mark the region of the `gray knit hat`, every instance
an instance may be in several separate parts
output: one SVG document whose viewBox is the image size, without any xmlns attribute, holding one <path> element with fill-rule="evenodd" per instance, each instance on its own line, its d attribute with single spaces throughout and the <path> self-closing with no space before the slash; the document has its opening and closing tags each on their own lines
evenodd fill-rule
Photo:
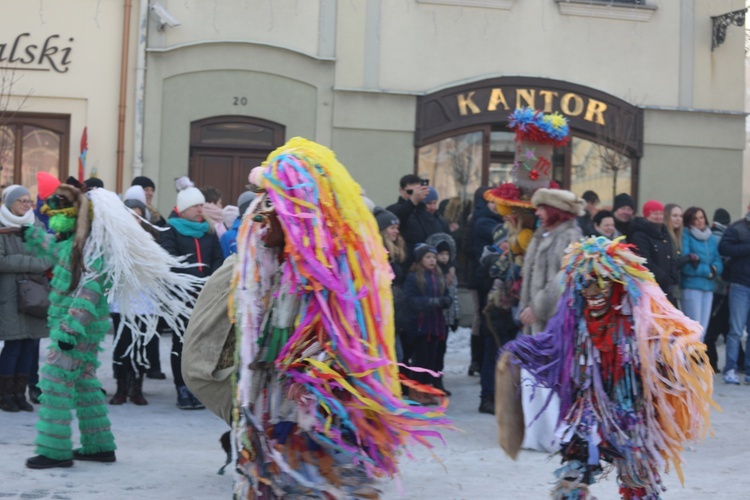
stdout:
<svg viewBox="0 0 750 500">
<path fill-rule="evenodd" d="M 13 205 L 19 198 L 25 195 L 30 195 L 29 191 L 24 187 L 20 185 L 11 185 L 4 189 L 2 195 L 3 200 L 5 205 L 9 207 Z"/>
<path fill-rule="evenodd" d="M 392 225 L 399 225 L 400 222 L 397 216 L 391 212 L 380 207 L 375 207 L 373 213 L 377 222 L 379 231 L 382 231 L 388 227 Z"/>
</svg>

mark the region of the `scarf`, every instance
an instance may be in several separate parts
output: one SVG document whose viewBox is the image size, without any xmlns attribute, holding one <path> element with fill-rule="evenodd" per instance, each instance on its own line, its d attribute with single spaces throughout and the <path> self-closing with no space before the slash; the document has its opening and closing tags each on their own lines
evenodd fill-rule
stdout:
<svg viewBox="0 0 750 500">
<path fill-rule="evenodd" d="M 32 209 L 28 210 L 23 216 L 17 216 L 10 211 L 6 205 L 2 205 L 0 208 L 0 223 L 6 227 L 20 227 L 24 225 L 33 225 L 35 221 L 35 215 Z"/>
<path fill-rule="evenodd" d="M 702 230 L 697 229 L 694 225 L 689 228 L 691 235 L 700 241 L 706 241 L 713 235 L 709 227 L 707 227 Z"/>
<path fill-rule="evenodd" d="M 173 218 L 168 219 L 168 224 L 174 228 L 180 235 L 201 239 L 209 230 L 210 227 L 207 221 L 200 222 L 196 222 L 181 218 L 171 217 Z"/>
<path fill-rule="evenodd" d="M 219 208 L 216 204 L 212 203 L 205 203 L 203 206 L 203 213 L 204 217 L 213 223 L 212 225 L 219 223 L 223 223 L 223 217 L 222 208 Z"/>
</svg>

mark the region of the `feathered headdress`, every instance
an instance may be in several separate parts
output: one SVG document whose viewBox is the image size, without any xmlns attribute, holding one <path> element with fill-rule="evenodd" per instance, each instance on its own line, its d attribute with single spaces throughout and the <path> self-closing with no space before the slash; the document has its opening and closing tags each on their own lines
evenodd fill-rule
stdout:
<svg viewBox="0 0 750 500">
<path fill-rule="evenodd" d="M 427 427 L 448 424 L 442 417 L 444 406 L 434 409 L 411 406 L 401 399 L 399 377 L 394 354 L 394 319 L 391 286 L 392 273 L 376 222 L 362 199 L 362 190 L 328 148 L 302 138 L 295 138 L 270 154 L 263 168 L 254 170 L 249 181 L 263 190 L 272 202 L 284 234 L 282 287 L 299 296 L 301 304 L 293 333 L 275 360 L 276 367 L 285 378 L 299 384 L 314 401 L 312 408 L 302 409 L 313 423 L 311 431 L 320 442 L 329 443 L 374 475 L 393 474 L 397 471 L 397 454 L 401 446 L 412 440 L 430 446 L 425 438 L 440 435 Z M 271 279 L 264 264 L 275 260 L 261 255 L 269 250 L 260 245 L 258 225 L 246 216 L 238 236 L 238 260 L 235 279 L 236 309 L 242 337 L 240 348 L 240 402 L 245 405 L 253 388 L 247 388 L 252 379 L 248 366 L 255 358 L 264 309 L 263 293 Z M 354 442 L 331 428 L 333 422 L 339 422 L 359 438 Z M 249 209 L 249 213 L 262 201 L 260 196 Z"/>
</svg>

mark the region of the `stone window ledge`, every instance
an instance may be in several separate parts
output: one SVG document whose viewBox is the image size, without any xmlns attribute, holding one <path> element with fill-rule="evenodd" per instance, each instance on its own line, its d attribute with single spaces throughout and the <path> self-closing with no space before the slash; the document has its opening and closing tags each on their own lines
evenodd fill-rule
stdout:
<svg viewBox="0 0 750 500">
<path fill-rule="evenodd" d="M 650 4 L 643 5 L 619 3 L 603 0 L 555 0 L 558 5 L 561 14 L 595 18 L 601 18 L 642 22 L 646 22 L 650 20 L 658 8 Z"/>
<path fill-rule="evenodd" d="M 517 0 L 417 0 L 417 3 L 465 7 L 469 7 L 490 8 L 504 10 L 510 10 Z"/>
</svg>

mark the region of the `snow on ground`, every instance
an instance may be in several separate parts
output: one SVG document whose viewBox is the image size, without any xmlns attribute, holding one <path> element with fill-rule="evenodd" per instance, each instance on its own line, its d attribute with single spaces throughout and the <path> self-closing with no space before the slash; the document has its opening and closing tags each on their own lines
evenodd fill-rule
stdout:
<svg viewBox="0 0 750 500">
<path fill-rule="evenodd" d="M 169 377 L 166 381 L 146 380 L 144 389 L 150 405 L 139 408 L 129 403 L 118 407 L 109 406 L 118 447 L 116 464 L 78 462 L 71 469 L 27 470 L 23 461 L 33 455 L 35 413 L 0 413 L 0 498 L 93 500 L 97 499 L 231 499 L 231 475 L 220 476 L 215 474 L 225 459 L 217 440 L 227 426 L 208 411 L 184 411 L 176 409 L 174 388 L 169 371 L 169 348 L 172 340 L 162 339 L 162 365 Z M 512 500 L 548 498 L 558 460 L 543 453 L 522 451 L 517 461 L 510 460 L 497 445 L 494 416 L 478 414 L 479 396 L 479 377 L 467 377 L 469 357 L 469 329 L 462 328 L 450 335 L 446 363 L 445 386 L 453 392 L 448 412 L 459 431 L 445 433 L 447 446 L 437 443 L 433 451 L 439 463 L 427 449 L 412 448 L 413 460 L 403 457 L 401 482 L 383 482 L 383 499 L 487 499 Z M 727 386 L 716 376 L 715 398 L 725 411 L 712 414 L 715 436 L 685 454 L 685 488 L 681 487 L 674 471 L 663 477 L 667 489 L 663 499 L 702 500 L 710 496 L 712 500 L 749 498 L 750 482 L 746 471 L 750 456 L 747 428 L 750 417 L 750 386 Z M 115 387 L 111 369 L 111 337 L 105 343 L 99 376 L 111 397 Z M 613 473 L 609 478 L 591 489 L 600 500 L 618 499 L 615 477 Z"/>
</svg>

